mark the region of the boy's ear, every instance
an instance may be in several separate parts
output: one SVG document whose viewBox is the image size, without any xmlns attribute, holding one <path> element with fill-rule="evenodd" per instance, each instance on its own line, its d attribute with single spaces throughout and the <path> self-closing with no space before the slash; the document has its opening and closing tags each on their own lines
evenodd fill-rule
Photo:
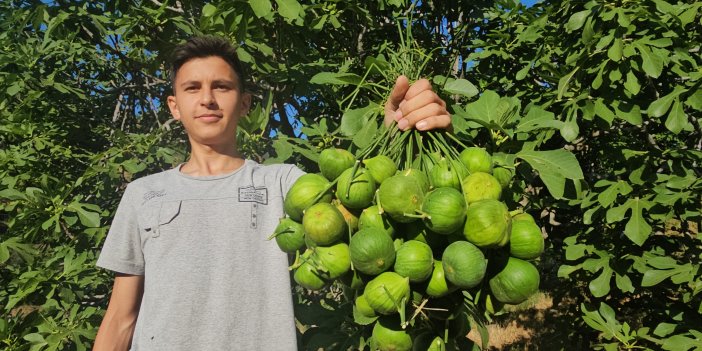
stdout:
<svg viewBox="0 0 702 351">
<path fill-rule="evenodd" d="M 252 98 L 252 95 L 249 93 L 244 93 L 242 96 L 242 105 L 243 111 L 242 115 L 244 116 L 248 114 L 250 110 Z"/>
<path fill-rule="evenodd" d="M 180 120 L 180 112 L 177 105 L 175 96 L 168 96 L 167 101 L 169 109 L 171 114 L 175 120 Z"/>
</svg>

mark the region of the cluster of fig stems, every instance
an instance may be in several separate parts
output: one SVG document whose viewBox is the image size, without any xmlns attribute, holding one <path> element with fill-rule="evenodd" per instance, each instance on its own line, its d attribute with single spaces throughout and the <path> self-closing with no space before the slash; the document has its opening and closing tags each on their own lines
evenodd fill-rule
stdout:
<svg viewBox="0 0 702 351">
<path fill-rule="evenodd" d="M 429 156 L 429 153 L 438 153 L 450 159 L 458 160 L 460 154 L 457 149 L 456 145 L 462 149 L 467 147 L 461 141 L 449 132 L 441 131 L 420 131 L 416 130 L 406 131 L 402 131 L 394 125 L 389 128 L 383 128 L 371 144 L 358 153 L 358 158 L 361 160 L 377 155 L 385 155 L 389 157 L 400 167 L 404 169 L 412 168 L 413 164 L 418 160 L 417 166 L 421 170 L 428 170 L 438 161 Z"/>
<path fill-rule="evenodd" d="M 329 270 L 322 266 L 321 266 L 315 261 L 310 258 L 305 258 L 299 255 L 299 250 L 297 250 L 295 260 L 292 265 L 288 267 L 288 270 L 291 271 L 298 268 L 302 265 L 306 263 L 310 264 L 314 272 L 317 276 L 322 277 L 320 273 L 328 273 Z M 312 247 L 312 251 L 316 250 Z"/>
</svg>

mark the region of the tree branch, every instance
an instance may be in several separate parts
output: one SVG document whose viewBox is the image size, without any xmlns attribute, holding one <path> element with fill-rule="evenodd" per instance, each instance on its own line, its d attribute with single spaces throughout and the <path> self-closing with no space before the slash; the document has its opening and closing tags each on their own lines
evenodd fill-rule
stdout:
<svg viewBox="0 0 702 351">
<path fill-rule="evenodd" d="M 183 11 L 182 6 L 178 0 L 176 3 L 177 7 L 175 7 L 165 6 L 166 9 L 182 14 L 184 14 L 184 9 Z M 151 0 L 151 2 L 160 7 L 162 7 L 165 5 L 164 4 L 156 0 Z"/>
</svg>

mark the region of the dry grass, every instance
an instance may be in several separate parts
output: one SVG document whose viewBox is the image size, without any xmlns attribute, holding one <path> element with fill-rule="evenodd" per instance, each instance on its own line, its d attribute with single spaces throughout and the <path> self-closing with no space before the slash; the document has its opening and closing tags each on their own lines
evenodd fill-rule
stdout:
<svg viewBox="0 0 702 351">
<path fill-rule="evenodd" d="M 489 349 L 501 350 L 509 346 L 522 345 L 524 350 L 528 350 L 532 344 L 531 340 L 540 334 L 535 329 L 538 324 L 544 323 L 546 312 L 553 307 L 553 300 L 551 296 L 542 292 L 539 292 L 525 302 L 519 305 L 505 307 L 509 318 L 504 321 L 498 321 L 487 326 L 489 337 Z M 480 336 L 474 328 L 468 335 L 469 339 L 477 344 L 480 344 Z"/>
</svg>

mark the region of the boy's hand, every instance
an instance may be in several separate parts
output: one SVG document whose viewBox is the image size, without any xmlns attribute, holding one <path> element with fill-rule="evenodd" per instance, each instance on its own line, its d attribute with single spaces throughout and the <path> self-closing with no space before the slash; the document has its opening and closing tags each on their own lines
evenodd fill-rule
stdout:
<svg viewBox="0 0 702 351">
<path fill-rule="evenodd" d="M 440 128 L 447 129 L 451 127 L 451 117 L 446 108 L 446 104 L 432 89 L 431 83 L 425 79 L 418 80 L 410 86 L 408 79 L 404 76 L 400 76 L 397 80 L 388 100 L 385 105 L 385 125 L 389 125 L 394 121 L 398 123 L 398 128 L 402 130 L 407 130 L 413 127 L 419 130 L 428 130 Z"/>
</svg>

